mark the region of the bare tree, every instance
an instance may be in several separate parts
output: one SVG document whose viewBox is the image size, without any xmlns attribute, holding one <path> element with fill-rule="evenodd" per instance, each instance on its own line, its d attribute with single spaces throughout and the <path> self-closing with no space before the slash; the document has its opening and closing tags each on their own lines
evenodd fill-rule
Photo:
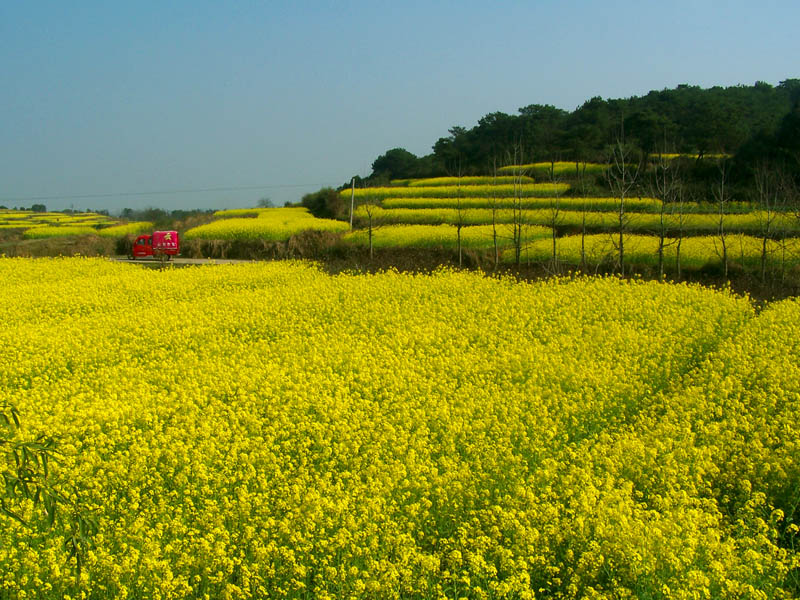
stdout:
<svg viewBox="0 0 800 600">
<path fill-rule="evenodd" d="M 728 245 L 727 234 L 725 228 L 725 218 L 727 206 L 730 201 L 730 192 L 727 184 L 730 169 L 728 162 L 725 158 L 721 158 L 718 163 L 719 177 L 718 183 L 712 188 L 712 192 L 717 208 L 718 219 L 717 236 L 721 247 L 717 251 L 722 261 L 724 277 L 727 281 L 729 270 Z"/>
<path fill-rule="evenodd" d="M 766 283 L 767 266 L 770 242 L 776 234 L 775 228 L 780 200 L 780 175 L 773 167 L 765 162 L 756 165 L 755 174 L 755 188 L 758 207 L 759 223 L 759 232 L 761 240 L 760 263 L 760 275 L 762 283 Z"/>
<path fill-rule="evenodd" d="M 591 204 L 591 200 L 588 193 L 586 177 L 586 162 L 579 163 L 576 159 L 576 175 L 578 183 L 578 188 L 583 199 L 581 215 L 581 238 L 580 261 L 581 270 L 585 272 L 587 268 L 585 242 L 587 230 L 587 214 L 590 210 Z"/>
<path fill-rule="evenodd" d="M 560 210 L 560 200 L 561 192 L 558 186 L 560 179 L 556 175 L 554 165 L 555 161 L 551 159 L 549 171 L 548 175 L 549 181 L 553 185 L 554 191 L 553 201 L 550 207 L 550 213 L 548 223 L 551 229 L 551 268 L 553 274 L 558 274 L 560 271 L 557 248 L 558 230 L 562 220 Z"/>
<path fill-rule="evenodd" d="M 628 217 L 625 211 L 625 201 L 632 193 L 638 181 L 641 165 L 639 161 L 632 163 L 635 157 L 634 152 L 625 142 L 623 121 L 620 135 L 610 149 L 609 167 L 606 171 L 607 182 L 612 192 L 618 200 L 618 213 L 615 247 L 617 254 L 617 267 L 620 275 L 625 275 L 625 260 L 624 237 L 627 227 Z"/>
<path fill-rule="evenodd" d="M 783 210 L 785 211 L 781 220 L 780 232 L 779 237 L 781 249 L 781 284 L 785 282 L 787 251 L 787 240 L 789 236 L 790 224 L 788 220 L 789 216 L 793 214 L 797 217 L 800 217 L 800 190 L 798 187 L 797 182 L 788 170 L 782 168 L 779 184 Z"/>
<path fill-rule="evenodd" d="M 380 223 L 379 217 L 381 209 L 380 202 L 375 196 L 369 195 L 365 195 L 362 200 L 360 207 L 366 216 L 369 254 L 370 261 L 374 260 L 374 240 L 375 230 L 379 227 Z"/>
<path fill-rule="evenodd" d="M 678 163 L 668 159 L 663 153 L 659 153 L 655 161 L 653 176 L 651 180 L 652 195 L 660 201 L 659 214 L 657 258 L 658 262 L 659 281 L 663 281 L 665 273 L 665 250 L 673 244 L 677 244 L 677 266 L 680 274 L 680 247 L 682 243 L 684 223 L 683 204 L 683 186 Z M 668 237 L 677 224 L 679 236 L 676 240 Z M 678 211 L 678 223 L 673 217 Z"/>
<path fill-rule="evenodd" d="M 492 167 L 493 180 L 492 193 L 490 201 L 492 220 L 492 234 L 494 253 L 494 271 L 497 271 L 499 264 L 499 250 L 497 224 L 497 211 L 498 207 L 496 187 L 497 185 L 497 158 L 493 156 Z"/>
<path fill-rule="evenodd" d="M 461 181 L 462 173 L 460 159 L 457 174 L 457 202 L 456 213 L 457 217 L 456 222 L 457 244 L 458 260 L 458 267 L 462 269 L 462 232 L 465 222 L 464 205 L 463 207 L 461 188 Z"/>
<path fill-rule="evenodd" d="M 512 233 L 511 237 L 515 255 L 515 264 L 518 269 L 521 265 L 521 254 L 523 245 L 524 211 L 523 193 L 522 188 L 524 175 L 524 170 L 519 166 L 522 160 L 522 155 L 521 146 L 514 145 L 512 162 L 513 168 L 512 172 L 513 180 L 512 221 Z"/>
<path fill-rule="evenodd" d="M 687 218 L 685 207 L 685 192 L 682 185 L 677 188 L 677 195 L 671 206 L 671 220 L 673 224 L 673 231 L 675 236 L 676 254 L 676 272 L 678 281 L 682 278 L 682 273 L 681 252 Z"/>
</svg>

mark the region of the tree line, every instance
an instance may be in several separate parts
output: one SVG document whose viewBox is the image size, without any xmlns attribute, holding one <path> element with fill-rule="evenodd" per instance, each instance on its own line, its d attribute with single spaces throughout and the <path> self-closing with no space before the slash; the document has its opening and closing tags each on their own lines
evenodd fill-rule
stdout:
<svg viewBox="0 0 800 600">
<path fill-rule="evenodd" d="M 548 105 L 533 104 L 520 108 L 516 114 L 494 112 L 482 117 L 472 129 L 456 125 L 434 143 L 431 154 L 419 157 L 402 148 L 392 148 L 374 160 L 370 176 L 356 183 L 360 185 L 376 185 L 392 179 L 481 174 L 489 172 L 493 161 L 507 162 L 512 154 L 528 162 L 555 161 L 608 162 L 609 150 L 624 131 L 625 142 L 641 156 L 664 152 L 692 155 L 700 164 L 705 156 L 723 154 L 732 156 L 732 182 L 753 180 L 757 165 L 767 160 L 781 162 L 796 176 L 800 176 L 800 79 L 787 79 L 776 86 L 760 81 L 751 86 L 714 87 L 706 89 L 696 86 L 684 85 L 623 99 L 591 98 L 571 112 Z M 694 177 L 703 179 L 713 174 L 703 170 L 699 164 Z"/>
</svg>

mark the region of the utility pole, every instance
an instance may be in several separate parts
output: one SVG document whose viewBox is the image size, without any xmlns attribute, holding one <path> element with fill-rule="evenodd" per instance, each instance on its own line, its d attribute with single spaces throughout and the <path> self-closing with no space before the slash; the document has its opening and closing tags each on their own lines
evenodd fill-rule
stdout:
<svg viewBox="0 0 800 600">
<path fill-rule="evenodd" d="M 353 226 L 354 199 L 355 177 L 351 177 L 351 195 L 350 218 L 350 229 L 352 232 Z"/>
</svg>

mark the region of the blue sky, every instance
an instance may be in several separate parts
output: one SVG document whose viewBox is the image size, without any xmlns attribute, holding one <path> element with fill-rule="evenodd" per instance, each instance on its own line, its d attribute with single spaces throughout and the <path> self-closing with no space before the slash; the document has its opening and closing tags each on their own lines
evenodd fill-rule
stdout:
<svg viewBox="0 0 800 600">
<path fill-rule="evenodd" d="M 571 111 L 593 96 L 612 98 L 639 95 L 684 83 L 703 86 L 772 83 L 799 76 L 800 43 L 796 28 L 800 11 L 797 1 L 656 1 L 406 2 L 216 2 L 204 1 L 74 2 L 3 1 L 0 9 L 0 204 L 19 206 L 40 202 L 51 208 L 223 208 L 254 205 L 263 195 L 282 205 L 324 185 L 340 185 L 356 174 L 369 175 L 372 160 L 394 146 L 422 155 L 454 125 L 471 127 L 485 114 L 495 111 L 513 113 L 529 103 L 550 104 Z"/>
</svg>

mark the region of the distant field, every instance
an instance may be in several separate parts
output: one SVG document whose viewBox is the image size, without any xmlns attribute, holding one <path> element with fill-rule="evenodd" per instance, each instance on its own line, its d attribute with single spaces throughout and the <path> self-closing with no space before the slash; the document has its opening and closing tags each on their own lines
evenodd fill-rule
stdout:
<svg viewBox="0 0 800 600">
<path fill-rule="evenodd" d="M 228 217 L 190 229 L 183 235 L 186 240 L 200 239 L 211 240 L 251 240 L 284 241 L 298 233 L 311 230 L 320 231 L 343 232 L 349 230 L 349 225 L 341 221 L 315 218 L 306 208 L 270 208 L 266 209 L 236 209 L 225 211 L 218 211 L 217 216 Z M 240 215 L 251 215 L 257 218 L 248 218 Z"/>
<path fill-rule="evenodd" d="M 454 249 L 458 248 L 458 231 L 454 225 L 441 224 L 439 225 L 390 225 L 376 228 L 373 233 L 373 248 L 433 248 Z M 494 231 L 491 225 L 462 227 L 461 232 L 461 244 L 463 249 L 493 249 L 495 241 L 494 236 L 496 231 L 498 247 L 502 248 L 510 245 L 509 233 L 504 226 Z M 525 227 L 522 233 L 522 240 L 527 243 L 540 238 L 552 236 L 552 231 L 545 227 Z M 362 229 L 345 235 L 343 239 L 348 242 L 366 247 L 369 243 L 367 230 Z"/>
<path fill-rule="evenodd" d="M 533 178 L 525 175 L 517 176 L 476 176 L 454 177 L 444 177 L 417 179 L 411 179 L 395 180 L 391 181 L 391 185 L 396 185 L 412 187 L 449 186 L 499 185 L 530 184 L 536 183 Z"/>
<path fill-rule="evenodd" d="M 458 198 L 429 198 L 421 197 L 385 198 L 380 205 L 386 209 L 403 208 L 457 208 L 460 204 L 461 208 L 512 208 L 516 206 L 523 209 L 557 208 L 569 211 L 604 212 L 619 212 L 619 198 L 599 197 L 582 197 L 552 196 L 550 197 L 502 198 L 480 197 Z M 642 213 L 660 213 L 662 208 L 662 202 L 658 199 L 646 197 L 630 197 L 625 200 L 624 208 L 625 212 Z M 665 205 L 663 211 L 674 215 L 682 212 L 686 214 L 714 214 L 720 209 L 712 203 L 685 202 L 681 205 Z M 725 208 L 726 214 L 741 214 L 754 212 L 750 204 L 742 202 L 729 202 Z"/>
<path fill-rule="evenodd" d="M 618 256 L 618 236 L 609 234 L 592 234 L 582 239 L 578 234 L 557 238 L 557 261 L 575 266 L 581 265 L 581 243 L 585 262 L 590 267 L 601 265 L 613 265 Z M 682 239 L 680 245 L 680 263 L 682 269 L 700 269 L 711 266 L 721 266 L 723 258 L 723 250 L 718 236 L 696 236 Z M 754 271 L 759 267 L 762 256 L 763 240 L 742 234 L 731 234 L 726 239 L 728 262 Z M 656 267 L 658 263 L 658 238 L 654 236 L 628 234 L 623 237 L 625 259 L 629 264 L 641 267 Z M 789 269 L 800 265 L 800 238 L 792 238 L 785 241 L 768 240 L 766 247 L 766 266 L 771 269 L 782 268 Z M 523 248 L 522 256 L 524 261 L 538 263 L 553 260 L 552 240 L 534 240 Z M 674 272 L 677 267 L 679 247 L 676 238 L 666 238 L 664 245 L 664 265 L 668 271 Z M 507 250 L 503 257 L 506 262 L 513 262 L 515 258 L 513 252 Z"/>
<path fill-rule="evenodd" d="M 355 188 L 355 198 L 360 202 L 369 199 L 379 201 L 387 198 L 402 197 L 454 198 L 459 197 L 491 197 L 494 193 L 498 198 L 543 196 L 564 195 L 570 188 L 569 184 L 555 183 L 529 183 L 520 185 L 504 184 L 495 186 L 487 184 L 477 185 L 461 185 L 410 186 L 406 187 L 393 186 L 365 188 Z M 351 190 L 341 190 L 341 195 L 349 200 Z"/>
<path fill-rule="evenodd" d="M 604 173 L 609 165 L 598 163 L 576 162 L 563 162 L 557 161 L 553 163 L 549 162 L 542 162 L 517 165 L 509 165 L 498 168 L 498 173 L 505 175 L 513 174 L 524 175 L 529 175 L 539 179 L 543 178 L 546 179 L 552 175 L 558 176 L 596 175 Z"/>
<path fill-rule="evenodd" d="M 23 231 L 23 236 L 28 239 L 40 239 L 60 237 L 76 237 L 90 235 L 97 235 L 105 237 L 114 237 L 140 233 L 152 229 L 152 223 L 143 222 L 129 223 L 121 223 L 114 218 L 94 213 L 41 213 L 26 211 L 0 210 L 0 229 L 17 229 Z"/>
<path fill-rule="evenodd" d="M 500 223 L 510 223 L 518 220 L 533 225 L 581 228 L 584 224 L 591 230 L 616 230 L 619 225 L 618 214 L 606 211 L 586 212 L 575 210 L 528 209 L 519 212 L 506 208 L 493 211 L 488 208 L 465 208 L 460 211 L 454 208 L 388 208 L 371 207 L 370 211 L 376 223 L 411 224 L 456 224 L 483 225 L 490 224 L 493 218 Z M 681 226 L 685 235 L 699 235 L 717 232 L 720 218 L 713 214 L 666 214 L 664 220 L 666 230 L 675 231 Z M 765 213 L 754 211 L 747 214 L 729 214 L 724 217 L 724 229 L 730 233 L 758 233 L 768 219 Z M 632 232 L 658 232 L 661 227 L 660 215 L 649 213 L 628 213 L 625 217 L 625 229 Z M 782 228 L 794 235 L 800 234 L 800 221 L 792 214 L 772 215 L 772 228 Z M 363 223 L 367 216 L 367 208 L 359 207 L 355 214 Z"/>
</svg>

